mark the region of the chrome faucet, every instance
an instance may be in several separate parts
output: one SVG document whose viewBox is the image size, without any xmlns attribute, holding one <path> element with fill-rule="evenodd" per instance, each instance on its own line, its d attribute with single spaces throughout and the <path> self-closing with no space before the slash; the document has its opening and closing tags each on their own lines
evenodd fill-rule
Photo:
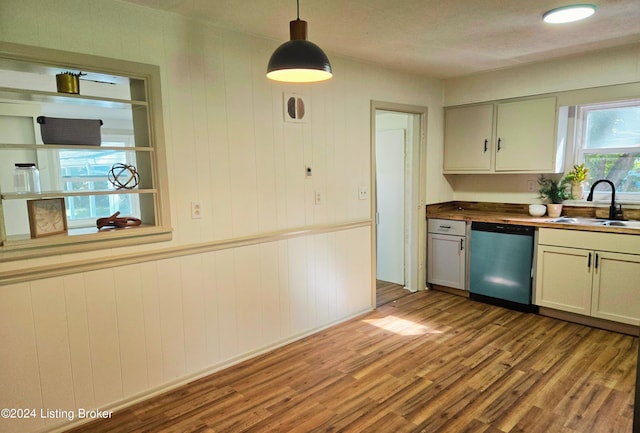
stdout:
<svg viewBox="0 0 640 433">
<path fill-rule="evenodd" d="M 593 183 L 590 190 L 589 194 L 586 200 L 589 201 L 593 201 L 593 195 L 595 187 L 600 183 L 604 182 L 610 185 L 612 191 L 611 196 L 611 203 L 609 209 L 609 215 L 608 219 L 613 220 L 623 220 L 623 215 L 622 206 L 618 209 L 616 209 L 615 200 L 615 186 L 610 180 L 606 179 L 600 179 Z"/>
</svg>

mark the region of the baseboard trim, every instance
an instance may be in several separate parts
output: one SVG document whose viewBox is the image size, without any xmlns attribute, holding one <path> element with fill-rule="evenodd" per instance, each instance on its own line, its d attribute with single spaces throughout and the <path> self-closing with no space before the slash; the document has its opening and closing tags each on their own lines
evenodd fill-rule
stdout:
<svg viewBox="0 0 640 433">
<path fill-rule="evenodd" d="M 640 327 L 587 316 L 553 309 L 545 307 L 539 307 L 539 314 L 545 316 L 566 321 L 619 333 L 635 336 L 636 337 L 640 335 Z"/>
<path fill-rule="evenodd" d="M 432 289 L 464 297 L 469 298 L 469 291 L 440 285 L 434 284 L 429 284 Z"/>
</svg>

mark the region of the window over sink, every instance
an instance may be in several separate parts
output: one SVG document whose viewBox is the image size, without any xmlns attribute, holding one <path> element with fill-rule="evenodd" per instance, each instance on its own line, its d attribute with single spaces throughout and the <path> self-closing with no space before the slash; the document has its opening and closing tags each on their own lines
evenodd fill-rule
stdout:
<svg viewBox="0 0 640 433">
<path fill-rule="evenodd" d="M 634 99 L 611 102 L 578 105 L 576 115 L 576 164 L 584 163 L 589 170 L 589 176 L 590 184 L 599 179 L 608 179 L 616 186 L 616 200 L 630 202 L 640 202 L 640 99 Z M 594 200 L 607 200 L 610 195 L 610 191 L 606 184 L 597 187 L 594 196 Z"/>
</svg>

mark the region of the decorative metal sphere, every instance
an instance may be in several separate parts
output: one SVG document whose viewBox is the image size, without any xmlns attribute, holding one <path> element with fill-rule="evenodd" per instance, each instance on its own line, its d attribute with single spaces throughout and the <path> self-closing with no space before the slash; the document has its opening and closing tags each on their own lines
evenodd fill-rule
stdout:
<svg viewBox="0 0 640 433">
<path fill-rule="evenodd" d="M 139 175 L 135 166 L 121 163 L 117 163 L 113 165 L 108 174 L 108 181 L 117 189 L 132 189 L 137 187 L 139 183 Z"/>
</svg>

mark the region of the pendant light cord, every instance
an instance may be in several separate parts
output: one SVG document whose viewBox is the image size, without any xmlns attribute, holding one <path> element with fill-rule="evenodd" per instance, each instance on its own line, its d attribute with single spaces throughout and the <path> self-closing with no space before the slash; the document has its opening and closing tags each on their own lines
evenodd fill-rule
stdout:
<svg viewBox="0 0 640 433">
<path fill-rule="evenodd" d="M 299 17 L 299 0 L 296 0 L 297 4 L 297 20 L 301 19 Z"/>
</svg>

